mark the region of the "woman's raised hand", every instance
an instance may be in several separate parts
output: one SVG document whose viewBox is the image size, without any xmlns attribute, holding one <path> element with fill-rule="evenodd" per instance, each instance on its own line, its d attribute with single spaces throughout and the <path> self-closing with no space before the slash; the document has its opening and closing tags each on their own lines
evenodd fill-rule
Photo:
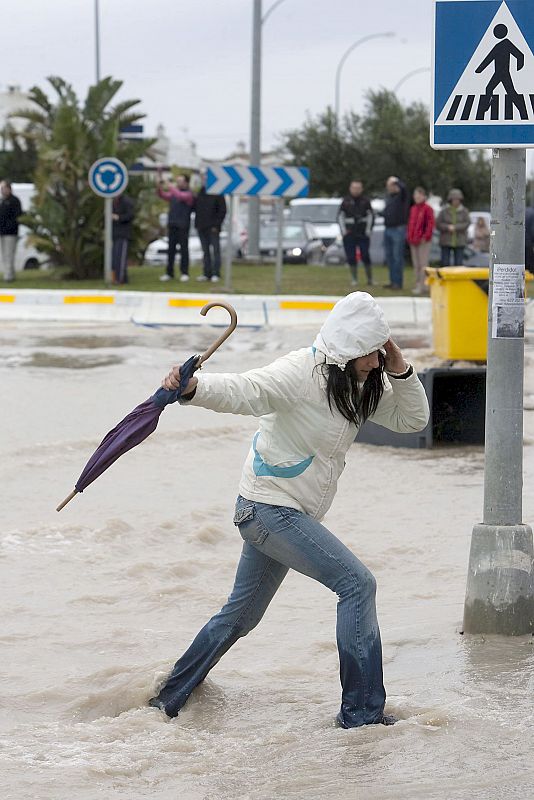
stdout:
<svg viewBox="0 0 534 800">
<path fill-rule="evenodd" d="M 401 351 L 401 350 L 391 337 L 385 344 L 384 347 L 386 351 L 385 362 L 385 368 L 387 372 L 402 374 L 408 368 Z"/>
</svg>

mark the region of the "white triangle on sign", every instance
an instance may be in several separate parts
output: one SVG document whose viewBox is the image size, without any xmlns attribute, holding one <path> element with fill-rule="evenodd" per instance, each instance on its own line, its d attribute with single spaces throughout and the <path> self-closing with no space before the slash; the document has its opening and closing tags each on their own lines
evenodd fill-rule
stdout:
<svg viewBox="0 0 534 800">
<path fill-rule="evenodd" d="M 502 3 L 437 119 L 436 125 L 501 125 L 534 124 L 534 55 L 506 3 Z M 524 59 L 523 67 L 519 70 L 521 54 Z M 477 72 L 481 65 L 485 68 Z M 492 61 L 486 60 L 489 55 Z"/>
</svg>

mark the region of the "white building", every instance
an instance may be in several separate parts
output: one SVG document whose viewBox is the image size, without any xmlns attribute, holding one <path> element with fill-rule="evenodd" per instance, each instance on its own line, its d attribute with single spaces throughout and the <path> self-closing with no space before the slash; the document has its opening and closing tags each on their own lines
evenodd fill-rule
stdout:
<svg viewBox="0 0 534 800">
<path fill-rule="evenodd" d="M 10 118 L 11 114 L 18 111 L 32 108 L 36 109 L 38 107 L 30 101 L 29 95 L 21 90 L 20 86 L 8 86 L 4 89 L 0 89 L 0 149 L 10 149 L 10 143 L 5 134 L 6 128 L 10 128 L 11 130 L 20 131 L 25 127 L 26 123 L 24 119 Z"/>
<path fill-rule="evenodd" d="M 164 126 L 160 123 L 156 130 L 156 134 L 157 140 L 152 149 L 156 157 L 157 164 L 163 168 L 169 168 L 173 166 L 195 170 L 199 170 L 202 165 L 202 160 L 199 156 L 196 150 L 196 144 L 185 137 L 181 142 L 172 141 L 167 134 Z"/>
</svg>

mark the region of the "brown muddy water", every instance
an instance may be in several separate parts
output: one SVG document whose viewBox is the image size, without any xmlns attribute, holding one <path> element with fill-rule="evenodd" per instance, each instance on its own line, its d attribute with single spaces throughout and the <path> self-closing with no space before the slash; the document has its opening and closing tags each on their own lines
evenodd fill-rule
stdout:
<svg viewBox="0 0 534 800">
<path fill-rule="evenodd" d="M 225 656 L 174 721 L 145 706 L 155 687 L 211 614 L 219 609 L 231 587 L 241 542 L 231 518 L 241 467 L 255 429 L 254 419 L 173 406 L 163 413 L 158 430 L 145 444 L 124 457 L 58 516 L 54 507 L 68 493 L 99 440 L 127 411 L 151 394 L 170 365 L 203 348 L 220 332 L 201 328 L 154 329 L 120 326 L 3 324 L 0 328 L 0 592 L 3 613 L 0 634 L 0 752 L 2 800 L 92 800 L 99 798 L 206 800 L 364 799 L 485 800 L 534 797 L 533 732 L 534 649 L 532 637 L 504 639 L 460 636 L 470 535 L 483 510 L 483 451 L 476 447 L 420 451 L 358 445 L 350 453 L 337 498 L 325 522 L 376 574 L 389 711 L 401 717 L 399 724 L 346 731 L 333 727 L 339 703 L 334 596 L 317 583 L 290 572 L 259 627 Z M 205 367 L 209 371 L 245 370 L 313 340 L 314 330 L 294 329 L 270 331 L 239 330 Z M 525 522 L 534 522 L 534 411 L 525 411 Z M 527 347 L 527 407 L 534 408 L 534 351 Z M 428 348 L 409 351 L 417 366 L 433 364 Z M 400 335 L 409 345 L 426 344 L 412 331 Z"/>
</svg>

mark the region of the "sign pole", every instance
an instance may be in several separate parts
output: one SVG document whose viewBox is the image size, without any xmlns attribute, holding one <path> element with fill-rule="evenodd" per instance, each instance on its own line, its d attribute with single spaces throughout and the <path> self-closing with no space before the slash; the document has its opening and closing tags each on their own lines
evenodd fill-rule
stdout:
<svg viewBox="0 0 534 800">
<path fill-rule="evenodd" d="M 250 166 L 260 165 L 261 159 L 261 60 L 262 38 L 262 0 L 253 0 L 252 53 L 251 98 L 250 141 Z M 253 260 L 259 259 L 259 247 L 260 203 L 259 196 L 249 196 L 248 239 L 249 258 Z"/>
<path fill-rule="evenodd" d="M 226 291 L 231 292 L 232 290 L 232 273 L 233 251 L 234 210 L 234 197 L 231 193 L 229 196 L 229 220 L 227 244 L 225 254 L 225 287 Z"/>
<path fill-rule="evenodd" d="M 484 510 L 483 523 L 475 525 L 472 535 L 464 614 L 464 632 L 518 635 L 534 632 L 534 589 L 531 578 L 534 553 L 531 527 L 522 523 L 523 395 L 524 365 L 524 234 L 526 179 L 526 153 L 524 149 L 495 149 L 492 161 L 491 210 L 492 218 L 490 284 L 488 306 L 488 334 Z"/>
<path fill-rule="evenodd" d="M 277 250 L 275 274 L 275 293 L 279 294 L 281 290 L 283 265 L 283 237 L 284 215 L 284 201 L 281 197 L 276 199 L 278 229 L 277 234 Z"/>
<path fill-rule="evenodd" d="M 104 198 L 104 282 L 108 287 L 112 282 L 112 200 L 124 192 L 128 184 L 128 172 L 126 166 L 118 159 L 114 157 L 103 157 L 96 160 L 89 169 L 88 180 L 89 186 L 96 195 Z"/>
<path fill-rule="evenodd" d="M 111 285 L 112 281 L 112 207 L 113 199 L 106 197 L 104 201 L 104 279 L 107 286 Z"/>
</svg>

